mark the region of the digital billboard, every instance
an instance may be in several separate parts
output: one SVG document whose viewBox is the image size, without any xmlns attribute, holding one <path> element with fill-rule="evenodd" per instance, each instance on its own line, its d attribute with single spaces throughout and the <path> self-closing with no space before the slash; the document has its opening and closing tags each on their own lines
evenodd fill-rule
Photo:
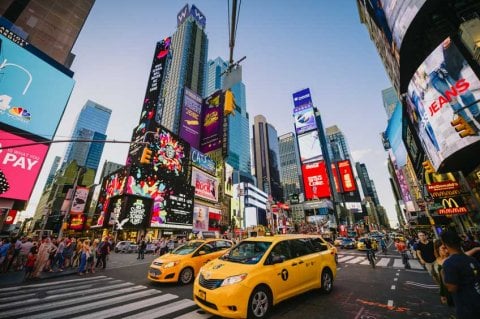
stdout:
<svg viewBox="0 0 480 319">
<path fill-rule="evenodd" d="M 221 148 L 223 141 L 223 116 L 224 96 L 221 90 L 218 90 L 205 100 L 204 102 L 202 114 L 202 126 L 200 148 L 200 152 L 207 153 Z"/>
<path fill-rule="evenodd" d="M 318 161 L 318 162 L 306 164 L 302 164 L 302 172 L 304 184 L 305 194 L 305 198 L 308 200 L 324 198 L 330 198 L 330 191 L 327 173 L 325 163 L 324 161 Z"/>
<path fill-rule="evenodd" d="M 294 123 L 297 135 L 313 130 L 316 130 L 317 128 L 314 111 L 313 107 L 310 105 L 305 105 L 294 108 Z"/>
<path fill-rule="evenodd" d="M 302 106 L 308 104 L 308 105 L 313 106 L 313 105 L 309 88 L 307 88 L 294 93 L 293 92 L 293 97 L 294 107 L 297 107 Z"/>
<path fill-rule="evenodd" d="M 343 160 L 345 161 L 341 161 L 337 162 L 337 165 L 340 176 L 342 187 L 344 192 L 352 192 L 356 190 L 355 179 L 350 162 L 349 160 Z"/>
<path fill-rule="evenodd" d="M 152 199 L 136 196 L 126 195 L 125 209 L 122 210 L 118 221 L 122 224 L 122 228 L 129 228 L 140 229 L 145 228 L 150 220 L 152 205 Z"/>
<path fill-rule="evenodd" d="M 196 204 L 194 205 L 193 218 L 193 231 L 195 232 L 204 231 L 208 231 L 209 229 L 209 216 L 208 207 L 203 205 Z"/>
<path fill-rule="evenodd" d="M 218 188 L 219 184 L 217 178 L 209 175 L 193 167 L 192 172 L 192 183 L 191 185 L 195 187 L 195 196 L 209 201 L 218 202 Z"/>
<path fill-rule="evenodd" d="M 455 161 L 453 161 L 453 154 L 479 141 L 478 131 L 480 130 L 480 110 L 477 101 L 480 97 L 480 81 L 450 38 L 446 38 L 425 60 L 416 71 L 408 86 L 407 102 L 409 115 L 418 135 L 431 162 L 436 170 L 441 166 L 443 171 L 455 171 Z M 451 123 L 455 119 L 462 117 L 472 128 L 475 132 L 475 136 L 466 136 L 462 138 Z M 450 157 L 450 165 L 442 165 Z"/>
<path fill-rule="evenodd" d="M 179 136 L 190 144 L 190 146 L 199 149 L 201 127 L 200 122 L 201 118 L 202 102 L 203 102 L 202 97 L 186 87 L 184 88 L 184 96 L 180 127 Z"/>
<path fill-rule="evenodd" d="M 401 167 L 405 166 L 407 157 L 406 149 L 402 139 L 402 106 L 400 102 L 398 102 L 391 117 L 388 121 L 387 128 L 385 134 L 387 138 L 391 148 L 391 153 L 390 157 L 396 166 Z"/>
<path fill-rule="evenodd" d="M 74 80 L 35 55 L 13 42 L 0 33 L 0 122 L 49 140 L 53 138 L 73 88 Z"/>
<path fill-rule="evenodd" d="M 70 215 L 69 229 L 74 230 L 80 231 L 83 230 L 86 219 L 86 215 L 82 213 L 78 214 L 76 214 Z"/>
<path fill-rule="evenodd" d="M 322 160 L 323 158 L 319 137 L 317 129 L 303 134 L 297 136 L 299 148 L 301 163 L 305 164 L 306 163 L 316 162 Z"/>
<path fill-rule="evenodd" d="M 211 231 L 220 231 L 220 223 L 222 216 L 222 214 L 221 210 L 210 207 L 209 206 L 208 216 L 209 214 L 208 225 L 208 230 Z"/>
<path fill-rule="evenodd" d="M 160 192 L 154 197 L 152 213 L 150 223 L 150 227 L 154 227 L 183 228 L 188 229 L 192 227 L 193 213 L 193 207 L 194 189 L 191 185 L 175 184 L 170 184 L 162 183 L 160 186 Z"/>
<path fill-rule="evenodd" d="M 75 193 L 70 211 L 71 214 L 77 214 L 82 213 L 84 212 L 87 199 L 89 193 L 89 189 L 86 187 L 77 187 L 75 191 Z"/>
<path fill-rule="evenodd" d="M 14 146 L 33 142 L 31 140 L 0 130 L 0 144 L 2 148 L 0 150 L 0 176 L 3 175 L 2 179 L 2 192 L 0 192 L 0 198 L 6 198 L 20 200 L 29 200 L 31 193 L 41 169 L 48 150 L 48 146 L 43 144 L 37 144 L 29 146 L 25 146 L 12 148 L 7 147 Z"/>
<path fill-rule="evenodd" d="M 108 221 L 108 225 L 111 226 L 116 225 L 118 222 L 123 228 L 122 220 L 119 219 L 121 214 L 124 202 L 124 196 L 114 196 L 116 197 L 112 197 L 109 201 L 108 214 L 109 216 Z"/>
<path fill-rule="evenodd" d="M 192 165 L 201 169 L 214 176 L 216 175 L 216 162 L 212 160 L 209 156 L 206 155 L 194 148 L 193 149 L 192 147 L 190 152 L 191 156 Z"/>
<path fill-rule="evenodd" d="M 233 196 L 233 171 L 234 171 L 233 167 L 226 163 L 225 164 L 225 182 L 224 180 L 225 187 L 224 191 L 225 195 L 232 196 Z"/>
</svg>

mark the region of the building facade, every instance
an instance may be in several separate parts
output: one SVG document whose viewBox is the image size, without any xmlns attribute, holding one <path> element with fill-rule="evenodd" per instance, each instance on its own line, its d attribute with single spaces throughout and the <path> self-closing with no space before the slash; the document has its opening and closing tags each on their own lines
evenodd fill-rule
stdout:
<svg viewBox="0 0 480 319">
<path fill-rule="evenodd" d="M 293 193 L 298 195 L 303 192 L 303 185 L 301 181 L 301 168 L 299 156 L 299 152 L 297 140 L 292 132 L 289 132 L 278 137 L 279 145 L 280 171 L 282 185 L 283 189 L 284 199 L 288 200 Z"/>
<path fill-rule="evenodd" d="M 53 182 L 55 175 L 55 174 L 59 167 L 61 162 L 61 157 L 59 156 L 57 156 L 55 157 L 46 181 L 45 188 L 47 188 Z"/>
</svg>

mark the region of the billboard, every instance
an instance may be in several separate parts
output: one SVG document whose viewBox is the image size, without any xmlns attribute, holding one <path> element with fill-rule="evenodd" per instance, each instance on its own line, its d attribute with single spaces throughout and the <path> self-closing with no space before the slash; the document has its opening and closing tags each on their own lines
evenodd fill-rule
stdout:
<svg viewBox="0 0 480 319">
<path fill-rule="evenodd" d="M 82 213 L 78 214 L 74 214 L 70 216 L 69 229 L 74 230 L 80 231 L 83 230 L 86 219 L 86 215 Z"/>
<path fill-rule="evenodd" d="M 480 97 L 480 81 L 450 38 L 446 38 L 425 60 L 416 71 L 408 86 L 407 105 L 409 116 L 423 145 L 425 151 L 436 170 L 441 166 L 443 171 L 451 171 L 458 170 L 455 161 L 450 157 L 457 152 L 479 141 L 478 131 L 480 130 L 480 110 L 477 101 Z M 476 136 L 461 137 L 450 122 L 458 117 L 462 117 L 475 130 Z M 450 158 L 450 165 L 441 165 Z"/>
<path fill-rule="evenodd" d="M 302 106 L 308 104 L 308 105 L 313 106 L 313 102 L 312 101 L 310 92 L 309 88 L 307 88 L 300 91 L 293 93 L 293 97 L 294 107 L 297 107 Z"/>
<path fill-rule="evenodd" d="M 342 187 L 344 192 L 352 192 L 356 190 L 355 179 L 350 162 L 349 160 L 343 160 L 345 161 L 341 161 L 337 162 L 337 165 L 340 176 Z"/>
<path fill-rule="evenodd" d="M 305 194 L 306 199 L 308 200 L 324 198 L 330 198 L 330 191 L 327 172 L 324 160 L 314 163 L 306 164 L 302 164 L 302 172 L 304 184 Z"/>
<path fill-rule="evenodd" d="M 316 162 L 324 159 L 323 158 L 319 137 L 318 132 L 319 131 L 315 130 L 307 133 L 302 134 L 297 136 L 299 148 L 301 163 L 305 164 L 306 163 Z"/>
<path fill-rule="evenodd" d="M 233 196 L 233 171 L 234 171 L 233 167 L 226 163 L 225 164 L 225 187 L 224 191 L 225 195 L 232 196 Z"/>
<path fill-rule="evenodd" d="M 191 185 L 195 187 L 195 196 L 209 201 L 218 202 L 218 188 L 219 184 L 217 178 L 209 175 L 193 167 L 192 172 L 192 180 Z"/>
<path fill-rule="evenodd" d="M 4 221 L 3 224 L 10 225 L 12 225 L 15 219 L 17 214 L 17 210 L 9 210 L 7 216 L 6 216 Z"/>
<path fill-rule="evenodd" d="M 200 148 L 201 153 L 207 153 L 218 149 L 222 147 L 223 139 L 223 114 L 224 96 L 221 90 L 218 90 L 205 100 L 204 102 L 202 114 L 202 126 Z"/>
<path fill-rule="evenodd" d="M 13 42 L 0 33 L 0 122 L 49 140 L 53 138 L 73 88 L 74 80 L 35 55 Z"/>
<path fill-rule="evenodd" d="M 77 187 L 75 191 L 75 195 L 74 196 L 73 201 L 70 212 L 72 214 L 79 214 L 84 212 L 87 199 L 89 193 L 89 189 L 85 187 Z"/>
<path fill-rule="evenodd" d="M 208 217 L 209 215 L 208 222 L 208 230 L 211 231 L 220 231 L 220 222 L 222 218 L 222 214 L 221 210 L 210 207 L 209 206 Z"/>
<path fill-rule="evenodd" d="M 203 231 L 201 232 L 210 230 L 209 229 L 209 215 L 208 210 L 209 210 L 207 206 L 195 204 L 194 206 L 193 217 L 193 231 L 196 232 Z"/>
<path fill-rule="evenodd" d="M 138 229 L 145 228 L 147 224 L 150 219 L 152 206 L 152 199 L 137 196 L 127 195 L 125 201 L 125 209 L 121 211 L 119 219 L 122 228 L 131 228 Z"/>
<path fill-rule="evenodd" d="M 294 123 L 297 135 L 307 132 L 311 130 L 316 130 L 317 128 L 314 111 L 313 107 L 309 104 L 301 106 L 294 108 L 294 114 L 293 112 L 294 119 Z"/>
<path fill-rule="evenodd" d="M 188 185 L 178 184 L 167 184 L 162 182 L 160 186 L 160 191 L 154 198 L 152 214 L 150 222 L 150 227 L 154 227 L 183 228 L 188 229 L 192 227 L 193 213 L 193 208 L 194 188 Z"/>
<path fill-rule="evenodd" d="M 212 160 L 209 156 L 206 155 L 194 148 L 193 149 L 192 147 L 190 152 L 191 156 L 192 165 L 201 169 L 214 176 L 216 175 L 216 162 Z"/>
<path fill-rule="evenodd" d="M 179 136 L 190 144 L 190 146 L 198 149 L 200 141 L 200 134 L 201 128 L 200 123 L 200 119 L 202 107 L 202 97 L 186 87 L 184 89 L 184 96 L 182 112 L 180 125 Z"/>
<path fill-rule="evenodd" d="M 109 201 L 108 214 L 109 216 L 108 221 L 108 225 L 111 226 L 116 225 L 116 228 L 119 229 L 123 228 L 122 220 L 120 220 L 120 216 L 122 211 L 124 200 L 124 196 L 114 196 L 116 197 L 112 197 Z"/>
<path fill-rule="evenodd" d="M 391 151 L 390 156 L 395 165 L 399 167 L 402 167 L 406 165 L 407 154 L 405 146 L 402 139 L 402 106 L 400 102 L 398 102 L 391 117 L 388 121 L 387 128 L 385 134 L 391 147 Z"/>
<path fill-rule="evenodd" d="M 31 140 L 0 130 L 0 144 L 2 148 L 0 150 L 0 177 L 1 183 L 0 198 L 6 198 L 20 200 L 29 200 L 33 188 L 42 166 L 48 150 L 48 146 L 43 144 L 37 144 L 29 146 L 10 148 L 9 147 L 33 142 Z"/>
</svg>

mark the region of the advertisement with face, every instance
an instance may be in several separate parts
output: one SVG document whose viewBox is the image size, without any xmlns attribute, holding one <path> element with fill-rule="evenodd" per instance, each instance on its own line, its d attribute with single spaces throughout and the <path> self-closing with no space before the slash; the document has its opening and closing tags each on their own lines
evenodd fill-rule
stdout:
<svg viewBox="0 0 480 319">
<path fill-rule="evenodd" d="M 193 231 L 195 232 L 204 231 L 208 231 L 209 219 L 208 211 L 208 207 L 206 206 L 194 204 L 193 219 Z"/>
<path fill-rule="evenodd" d="M 221 90 L 218 90 L 205 100 L 202 113 L 202 129 L 200 147 L 200 151 L 203 153 L 207 153 L 218 149 L 222 147 L 223 139 L 223 113 L 224 97 Z"/>
<path fill-rule="evenodd" d="M 463 56 L 450 38 L 446 38 L 426 59 L 416 71 L 408 86 L 407 104 L 409 109 L 409 113 L 418 135 L 434 167 L 438 169 L 445 160 L 460 150 L 480 140 L 478 133 L 480 129 L 480 110 L 477 101 L 480 97 L 480 82 Z M 463 118 L 475 130 L 475 136 L 467 136 L 462 138 L 452 125 L 451 121 L 459 117 Z M 443 170 L 456 170 L 451 167 L 443 167 Z"/>
<path fill-rule="evenodd" d="M 293 97 L 294 107 L 299 107 L 304 105 L 308 105 L 312 106 L 313 104 L 309 88 L 307 88 L 294 93 L 293 92 Z"/>
<path fill-rule="evenodd" d="M 195 187 L 195 196 L 204 199 L 215 202 L 218 202 L 218 180 L 214 177 L 207 174 L 193 167 L 192 172 L 192 186 Z"/>
<path fill-rule="evenodd" d="M 185 88 L 184 99 L 183 104 L 180 127 L 179 136 L 190 144 L 190 146 L 198 149 L 200 141 L 200 130 L 201 132 L 200 120 L 202 105 L 202 97 L 186 87 Z"/>
<path fill-rule="evenodd" d="M 205 171 L 211 175 L 215 176 L 216 174 L 216 162 L 212 160 L 209 156 L 206 155 L 194 148 L 191 148 L 191 153 L 190 151 L 192 164 L 193 165 Z"/>
<path fill-rule="evenodd" d="M 233 196 L 233 171 L 234 171 L 233 167 L 226 163 L 225 164 L 225 187 L 224 191 L 225 195 L 232 196 Z"/>
<path fill-rule="evenodd" d="M 327 172 L 326 169 L 325 162 L 321 161 L 313 163 L 307 164 L 302 164 L 302 172 L 304 184 L 305 192 L 305 196 L 307 200 L 326 198 L 330 198 L 330 191 Z"/>
<path fill-rule="evenodd" d="M 303 134 L 298 136 L 298 142 L 301 160 L 301 163 L 305 164 L 306 163 L 316 162 L 323 159 L 320 142 L 317 129 Z"/>
<path fill-rule="evenodd" d="M 0 122 L 49 140 L 53 138 L 73 88 L 74 80 L 38 57 L 0 34 Z"/>
<path fill-rule="evenodd" d="M 338 170 L 339 170 L 342 187 L 344 192 L 352 192 L 356 190 L 355 179 L 350 162 L 349 160 L 343 160 L 345 161 L 341 161 L 337 162 Z"/>
<path fill-rule="evenodd" d="M 393 161 L 396 166 L 401 167 L 405 166 L 407 157 L 405 147 L 402 138 L 402 104 L 398 102 L 391 117 L 388 122 L 388 125 L 386 131 L 386 135 L 390 145 L 392 153 L 391 157 Z"/>
<path fill-rule="evenodd" d="M 0 174 L 2 182 L 0 194 L 0 198 L 5 198 L 21 200 L 28 200 L 39 174 L 48 150 L 48 145 L 40 144 L 22 147 L 8 148 L 10 146 L 31 143 L 31 140 L 0 130 L 0 144 L 2 148 L 0 151 Z"/>
<path fill-rule="evenodd" d="M 122 225 L 121 222 L 123 222 L 119 219 L 122 211 L 124 199 L 126 197 L 122 196 L 115 196 L 110 199 L 109 204 L 108 212 L 109 214 L 109 218 L 108 225 L 111 226 L 115 225 L 118 226 L 118 224 Z"/>
<path fill-rule="evenodd" d="M 89 189 L 85 187 L 77 187 L 75 193 L 75 194 L 70 212 L 71 214 L 82 213 L 84 212 L 85 207 L 87 200 Z"/>
<path fill-rule="evenodd" d="M 313 130 L 317 129 L 313 107 L 309 104 L 294 108 L 294 123 L 297 135 Z"/>
</svg>

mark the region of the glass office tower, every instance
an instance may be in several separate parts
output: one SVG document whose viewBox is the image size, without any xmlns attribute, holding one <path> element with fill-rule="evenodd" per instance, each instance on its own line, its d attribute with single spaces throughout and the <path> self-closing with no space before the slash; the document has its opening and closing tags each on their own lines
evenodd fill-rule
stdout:
<svg viewBox="0 0 480 319">
<path fill-rule="evenodd" d="M 295 136 L 291 131 L 278 137 L 279 145 L 280 168 L 281 180 L 285 200 L 289 199 L 289 196 L 293 194 L 299 194 L 303 192 L 302 188 L 299 152 L 297 140 Z"/>
</svg>

